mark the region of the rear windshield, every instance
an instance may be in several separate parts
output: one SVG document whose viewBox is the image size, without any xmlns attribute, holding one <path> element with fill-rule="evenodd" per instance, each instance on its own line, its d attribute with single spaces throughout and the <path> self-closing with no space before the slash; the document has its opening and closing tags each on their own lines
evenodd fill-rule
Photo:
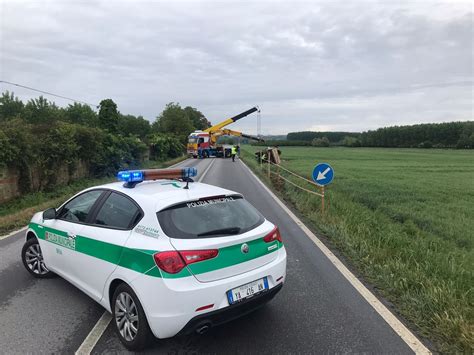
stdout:
<svg viewBox="0 0 474 355">
<path fill-rule="evenodd" d="M 244 233 L 254 228 L 263 223 L 264 218 L 253 206 L 240 196 L 226 196 L 224 197 L 213 197 L 196 201 L 192 201 L 173 206 L 157 213 L 158 220 L 164 232 L 171 238 L 187 239 L 204 238 L 212 238 L 232 235 Z"/>
</svg>

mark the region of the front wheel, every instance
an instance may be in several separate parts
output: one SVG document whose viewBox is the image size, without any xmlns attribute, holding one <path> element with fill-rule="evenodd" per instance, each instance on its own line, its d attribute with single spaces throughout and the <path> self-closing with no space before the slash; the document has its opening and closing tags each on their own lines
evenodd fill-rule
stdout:
<svg viewBox="0 0 474 355">
<path fill-rule="evenodd" d="M 117 287 L 114 293 L 112 307 L 114 323 L 116 332 L 121 342 L 127 349 L 135 351 L 143 349 L 149 342 L 152 336 L 144 311 L 134 291 L 127 284 L 123 283 Z"/>
<path fill-rule="evenodd" d="M 51 271 L 49 271 L 45 265 L 42 252 L 38 241 L 36 238 L 32 238 L 27 240 L 22 249 L 22 253 L 21 254 L 23 263 L 25 267 L 34 277 L 39 278 L 48 278 L 54 275 Z"/>
</svg>

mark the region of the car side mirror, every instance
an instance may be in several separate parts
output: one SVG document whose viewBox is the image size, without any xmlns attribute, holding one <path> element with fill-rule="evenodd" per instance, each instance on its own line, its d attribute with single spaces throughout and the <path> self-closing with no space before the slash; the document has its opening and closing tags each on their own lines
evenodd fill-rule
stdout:
<svg viewBox="0 0 474 355">
<path fill-rule="evenodd" d="M 56 219 L 57 214 L 55 208 L 49 208 L 43 212 L 43 219 L 46 220 L 52 219 Z"/>
</svg>

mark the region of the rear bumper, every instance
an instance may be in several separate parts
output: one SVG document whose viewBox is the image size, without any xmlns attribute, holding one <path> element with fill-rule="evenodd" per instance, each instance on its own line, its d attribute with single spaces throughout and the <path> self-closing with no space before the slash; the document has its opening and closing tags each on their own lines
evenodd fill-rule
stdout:
<svg viewBox="0 0 474 355">
<path fill-rule="evenodd" d="M 243 313 L 246 308 L 248 313 L 271 299 L 280 289 L 286 277 L 286 252 L 284 246 L 277 251 L 278 255 L 276 259 L 265 265 L 244 273 L 210 282 L 200 282 L 193 276 L 174 279 L 151 277 L 144 274 L 130 284 L 138 296 L 145 311 L 149 325 L 155 337 L 162 339 L 172 337 L 179 333 L 185 332 L 184 327 L 191 329 L 196 323 L 207 319 L 214 325 L 223 323 L 224 319 L 233 320 L 236 310 L 238 314 Z M 233 305 L 229 305 L 226 292 L 231 289 L 259 279 L 267 276 L 269 290 L 244 302 Z M 212 305 L 208 310 L 198 310 L 201 306 Z"/>
<path fill-rule="evenodd" d="M 206 326 L 210 328 L 216 326 L 226 323 L 246 315 L 256 310 L 264 305 L 271 300 L 282 288 L 283 284 L 281 283 L 270 289 L 265 292 L 236 304 L 228 306 L 228 307 L 207 313 L 197 316 L 190 320 L 182 330 L 177 335 L 189 334 L 195 332 L 196 330 Z"/>
</svg>

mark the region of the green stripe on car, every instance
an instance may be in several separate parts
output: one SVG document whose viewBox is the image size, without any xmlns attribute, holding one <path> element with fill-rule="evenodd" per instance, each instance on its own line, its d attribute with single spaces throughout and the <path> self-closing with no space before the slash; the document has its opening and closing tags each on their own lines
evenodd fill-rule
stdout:
<svg viewBox="0 0 474 355">
<path fill-rule="evenodd" d="M 150 276 L 168 278 L 179 278 L 191 276 L 190 269 L 193 274 L 200 274 L 217 270 L 251 260 L 273 252 L 277 250 L 282 246 L 277 240 L 273 244 L 265 243 L 262 238 L 247 242 L 250 251 L 246 254 L 240 252 L 241 243 L 220 249 L 217 257 L 212 259 L 192 264 L 185 268 L 177 274 L 169 274 L 159 269 L 154 262 L 153 255 L 159 251 L 155 250 L 150 250 L 129 248 L 110 243 L 104 242 L 78 235 L 72 243 L 65 232 L 47 227 L 34 223 L 30 223 L 29 227 L 34 230 L 38 238 L 114 264 Z"/>
</svg>

